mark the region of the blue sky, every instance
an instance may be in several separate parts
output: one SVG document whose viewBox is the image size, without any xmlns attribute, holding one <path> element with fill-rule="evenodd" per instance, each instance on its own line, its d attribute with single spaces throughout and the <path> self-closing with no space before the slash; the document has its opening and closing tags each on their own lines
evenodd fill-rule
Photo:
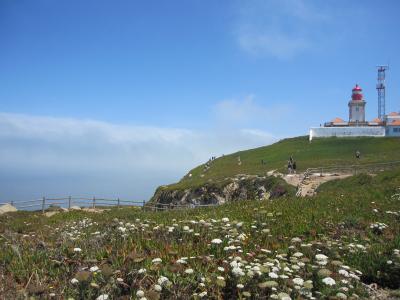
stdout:
<svg viewBox="0 0 400 300">
<path fill-rule="evenodd" d="M 303 0 L 249 1 L 166 1 L 46 0 L 26 1 L 0 0 L 0 201 L 34 198 L 44 195 L 91 194 L 146 199 L 153 193 L 155 186 L 179 179 L 187 170 L 211 156 L 267 144 L 284 137 L 307 134 L 308 128 L 336 117 L 347 118 L 347 102 L 355 83 L 362 85 L 367 103 L 367 119 L 373 119 L 377 113 L 377 99 L 375 87 L 377 64 L 391 64 L 387 76 L 387 111 L 400 110 L 399 1 L 307 1 Z"/>
</svg>

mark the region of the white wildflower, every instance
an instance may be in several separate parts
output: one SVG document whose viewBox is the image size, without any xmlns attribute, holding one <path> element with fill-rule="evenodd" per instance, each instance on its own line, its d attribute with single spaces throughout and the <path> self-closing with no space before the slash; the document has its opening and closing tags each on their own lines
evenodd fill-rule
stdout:
<svg viewBox="0 0 400 300">
<path fill-rule="evenodd" d="M 158 264 L 162 263 L 162 259 L 160 258 L 156 258 L 152 260 L 153 265 L 154 264 Z"/>
<path fill-rule="evenodd" d="M 304 280 L 301 278 L 294 278 L 293 281 L 294 284 L 297 285 L 302 286 L 304 284 Z"/>
<path fill-rule="evenodd" d="M 222 242 L 222 240 L 217 238 L 215 239 L 214 239 L 210 242 L 213 244 L 221 244 Z"/>
<path fill-rule="evenodd" d="M 154 285 L 154 290 L 158 292 L 161 292 L 162 290 L 162 286 L 158 284 Z"/>
<path fill-rule="evenodd" d="M 240 277 L 238 276 L 244 276 L 244 274 L 243 270 L 239 267 L 234 267 L 232 270 L 233 275 Z"/>
<path fill-rule="evenodd" d="M 163 276 L 161 276 L 158 280 L 158 284 L 162 286 L 168 283 L 169 281 L 169 279 L 167 277 Z"/>
<path fill-rule="evenodd" d="M 322 282 L 327 285 L 332 286 L 336 284 L 336 283 L 334 279 L 330 277 L 327 277 L 323 279 Z"/>
<path fill-rule="evenodd" d="M 270 278 L 274 278 L 275 279 L 279 277 L 275 272 L 269 272 L 268 274 Z"/>
<path fill-rule="evenodd" d="M 318 254 L 314 256 L 316 257 L 315 258 L 319 261 L 323 260 L 327 260 L 328 258 L 326 255 L 322 254 Z"/>
<path fill-rule="evenodd" d="M 96 266 L 94 266 L 89 269 L 91 272 L 95 272 L 99 271 L 99 268 Z"/>
<path fill-rule="evenodd" d="M 201 298 L 205 297 L 207 294 L 207 292 L 205 291 L 200 293 L 197 295 Z"/>
<path fill-rule="evenodd" d="M 136 292 L 136 296 L 140 298 L 143 297 L 144 297 L 145 293 L 143 292 L 145 291 L 139 290 Z"/>
<path fill-rule="evenodd" d="M 293 254 L 293 256 L 299 258 L 303 256 L 303 253 L 299 252 L 297 252 Z"/>
<path fill-rule="evenodd" d="M 182 259 L 178 259 L 176 262 L 176 263 L 181 264 L 187 264 L 187 261 L 181 258 Z"/>
</svg>

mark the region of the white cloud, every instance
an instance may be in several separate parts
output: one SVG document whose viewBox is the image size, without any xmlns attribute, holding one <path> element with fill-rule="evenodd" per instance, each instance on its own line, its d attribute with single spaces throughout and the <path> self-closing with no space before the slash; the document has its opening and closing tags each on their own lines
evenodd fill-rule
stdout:
<svg viewBox="0 0 400 300">
<path fill-rule="evenodd" d="M 164 128 L 113 124 L 99 121 L 0 113 L 0 202 L 7 200 L 19 200 L 48 194 L 62 195 L 71 194 L 76 195 L 81 194 L 128 197 L 147 199 L 158 185 L 170 183 L 177 180 L 193 167 L 205 161 L 210 157 L 258 146 L 266 145 L 277 139 L 270 134 L 256 129 L 239 129 L 198 131 L 178 128 Z M 246 113 L 253 113 L 251 101 L 244 106 Z"/>
<path fill-rule="evenodd" d="M 242 49 L 252 55 L 259 56 L 269 55 L 281 59 L 288 59 L 306 50 L 314 48 L 318 43 L 322 36 L 321 29 L 325 23 L 329 20 L 328 16 L 311 5 L 314 3 L 301 0 L 255 0 L 253 1 L 240 1 L 237 7 L 238 15 L 237 21 L 235 27 L 236 38 L 238 43 Z"/>
</svg>

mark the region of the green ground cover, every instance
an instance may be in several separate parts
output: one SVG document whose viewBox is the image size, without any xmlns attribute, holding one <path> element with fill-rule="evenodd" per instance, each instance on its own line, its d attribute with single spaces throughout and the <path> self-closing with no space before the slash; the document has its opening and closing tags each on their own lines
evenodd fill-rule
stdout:
<svg viewBox="0 0 400 300">
<path fill-rule="evenodd" d="M 240 201 L 211 208 L 157 212 L 147 212 L 132 208 L 113 209 L 99 214 L 80 211 L 56 214 L 48 219 L 39 213 L 19 212 L 0 216 L 0 298 L 10 299 L 30 297 L 42 298 L 105 299 L 200 299 L 313 299 L 317 298 L 346 299 L 369 298 L 362 283 L 376 282 L 383 287 L 398 289 L 400 281 L 400 171 L 387 171 L 373 177 L 363 174 L 343 180 L 330 182 L 322 185 L 317 196 L 310 198 L 283 197 L 272 201 Z"/>
<path fill-rule="evenodd" d="M 271 145 L 254 149 L 243 151 L 220 157 L 213 161 L 209 170 L 204 173 L 204 165 L 201 165 L 189 171 L 190 177 L 186 175 L 180 182 L 166 186 L 169 189 L 179 189 L 198 186 L 208 181 L 217 181 L 222 180 L 227 177 L 232 177 L 238 174 L 259 175 L 264 175 L 271 170 L 277 170 L 280 172 L 286 172 L 286 164 L 288 159 L 292 154 L 297 163 L 297 167 L 300 172 L 308 168 L 341 165 L 345 166 L 355 164 L 376 163 L 381 162 L 396 161 L 400 160 L 400 138 L 371 138 L 367 137 L 347 138 L 325 138 L 315 139 L 310 143 L 307 136 L 285 139 Z M 357 160 L 354 153 L 358 150 L 361 152 L 361 159 Z M 237 163 L 240 156 L 241 164 Z M 266 164 L 261 164 L 262 159 Z"/>
</svg>

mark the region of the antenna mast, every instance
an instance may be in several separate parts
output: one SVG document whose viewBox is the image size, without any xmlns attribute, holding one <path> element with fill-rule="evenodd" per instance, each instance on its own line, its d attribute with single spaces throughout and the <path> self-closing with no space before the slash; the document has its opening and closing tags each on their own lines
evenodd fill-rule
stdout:
<svg viewBox="0 0 400 300">
<path fill-rule="evenodd" d="M 377 65 L 378 72 L 377 83 L 376 87 L 378 94 L 378 118 L 384 121 L 384 118 L 386 114 L 385 111 L 385 71 L 389 69 L 389 65 L 379 65 L 378 67 Z"/>
</svg>

